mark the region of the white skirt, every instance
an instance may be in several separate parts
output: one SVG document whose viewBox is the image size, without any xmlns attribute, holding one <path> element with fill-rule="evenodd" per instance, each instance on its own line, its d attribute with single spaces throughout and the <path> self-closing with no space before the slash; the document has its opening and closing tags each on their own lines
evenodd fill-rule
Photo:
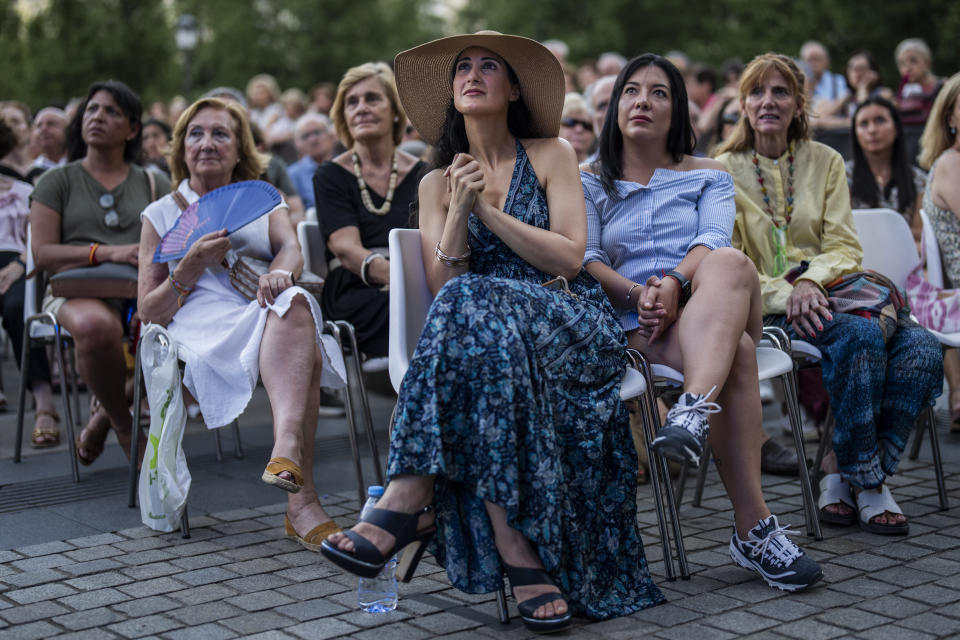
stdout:
<svg viewBox="0 0 960 640">
<path fill-rule="evenodd" d="M 259 377 L 259 352 L 268 313 L 272 312 L 281 318 L 286 314 L 294 297 L 301 294 L 307 300 L 313 317 L 316 343 L 321 349 L 323 359 L 321 385 L 330 388 L 345 387 L 346 375 L 342 354 L 333 336 L 322 334 L 323 323 L 319 306 L 315 299 L 301 288 L 295 286 L 283 291 L 271 305 L 261 308 L 256 301 L 248 301 L 231 287 L 199 287 L 190 296 L 186 304 L 178 310 L 167 329 L 179 345 L 179 358 L 185 362 L 183 382 L 197 400 L 208 428 L 215 428 L 229 424 L 241 415 L 249 403 Z M 313 345 L 302 345 L 306 349 Z"/>
</svg>

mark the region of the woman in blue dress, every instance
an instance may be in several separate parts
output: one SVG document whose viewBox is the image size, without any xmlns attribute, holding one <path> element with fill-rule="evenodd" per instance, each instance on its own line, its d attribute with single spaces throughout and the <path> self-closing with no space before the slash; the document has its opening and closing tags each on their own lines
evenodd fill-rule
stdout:
<svg viewBox="0 0 960 640">
<path fill-rule="evenodd" d="M 635 517 L 636 457 L 618 387 L 626 368 L 625 337 L 600 285 L 581 268 L 588 231 L 573 149 L 557 137 L 564 83 L 558 62 L 544 47 L 526 38 L 484 32 L 433 41 L 398 55 L 395 66 L 402 103 L 422 136 L 436 146 L 436 168 L 423 179 L 419 191 L 419 218 L 428 285 L 436 296 L 399 394 L 388 468 L 391 481 L 375 512 L 346 533 L 329 537 L 322 551 L 341 567 L 358 574 L 374 575 L 393 553 L 410 544 L 414 566 L 425 543 L 436 533 L 433 552 L 455 586 L 473 594 L 499 589 L 502 569 L 507 572 L 525 624 L 534 631 L 550 631 L 568 626 L 572 614 L 599 619 L 623 615 L 664 601 L 647 570 Z M 542 286 L 559 275 L 569 282 L 569 291 L 562 286 Z M 404 558 L 398 570 L 402 580 L 413 575 Z"/>
<path fill-rule="evenodd" d="M 619 314 L 630 345 L 654 361 L 684 372 L 684 392 L 670 411 L 652 446 L 666 457 L 697 467 L 708 431 L 718 470 L 734 508 L 735 529 L 728 548 L 735 563 L 758 573 L 772 587 L 790 591 L 805 589 L 823 577 L 819 566 L 794 544 L 764 502 L 760 479 L 762 420 L 755 349 L 762 329 L 760 289 L 756 268 L 744 254 L 730 247 L 735 214 L 733 179 L 716 160 L 693 157 L 694 139 L 683 78 L 674 65 L 661 56 L 646 53 L 631 60 L 616 78 L 601 137 L 598 160 L 581 171 L 588 223 L 585 269 L 599 280 Z"/>
</svg>

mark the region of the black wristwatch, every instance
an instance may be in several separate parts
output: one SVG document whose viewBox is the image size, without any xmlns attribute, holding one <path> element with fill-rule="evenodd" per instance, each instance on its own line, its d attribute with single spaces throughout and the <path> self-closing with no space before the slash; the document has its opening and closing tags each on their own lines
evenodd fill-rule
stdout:
<svg viewBox="0 0 960 640">
<path fill-rule="evenodd" d="M 672 277 L 679 282 L 681 289 L 678 304 L 681 306 L 685 305 L 689 299 L 691 294 L 691 282 L 681 273 L 675 270 L 672 270 L 666 274 L 665 277 Z"/>
</svg>

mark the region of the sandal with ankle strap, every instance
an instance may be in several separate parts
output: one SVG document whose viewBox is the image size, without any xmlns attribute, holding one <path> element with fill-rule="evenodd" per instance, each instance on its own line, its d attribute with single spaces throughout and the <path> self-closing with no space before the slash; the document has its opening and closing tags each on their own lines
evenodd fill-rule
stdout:
<svg viewBox="0 0 960 640">
<path fill-rule="evenodd" d="M 561 592 L 550 592 L 517 603 L 518 610 L 521 615 L 521 620 L 528 630 L 538 633 L 550 633 L 565 629 L 571 625 L 571 617 L 568 604 L 568 613 L 548 618 L 537 618 L 533 615 L 539 607 L 552 602 L 559 601 L 568 602 Z M 539 585 L 556 585 L 544 569 L 514 567 L 503 562 L 503 566 L 511 585 L 511 593 L 517 587 Z"/>
<path fill-rule="evenodd" d="M 377 576 L 388 561 L 397 553 L 401 552 L 397 567 L 398 580 L 405 583 L 411 580 L 426 547 L 436 531 L 436 526 L 432 525 L 425 529 L 417 530 L 417 524 L 420 516 L 434 511 L 432 505 L 427 506 L 413 513 L 406 513 L 374 508 L 361 521 L 376 526 L 394 536 L 395 540 L 393 547 L 385 554 L 381 554 L 375 545 L 351 529 L 343 532 L 354 544 L 354 552 L 343 551 L 326 540 L 321 543 L 320 552 L 328 559 L 341 568 L 360 577 L 373 578 Z"/>
<path fill-rule="evenodd" d="M 301 537 L 294 528 L 288 517 L 285 514 L 284 519 L 285 536 L 289 539 L 295 540 L 305 548 L 311 551 L 319 552 L 321 543 L 329 536 L 342 531 L 341 527 L 335 522 L 332 519 L 316 526 L 310 530 L 307 534 Z"/>
</svg>

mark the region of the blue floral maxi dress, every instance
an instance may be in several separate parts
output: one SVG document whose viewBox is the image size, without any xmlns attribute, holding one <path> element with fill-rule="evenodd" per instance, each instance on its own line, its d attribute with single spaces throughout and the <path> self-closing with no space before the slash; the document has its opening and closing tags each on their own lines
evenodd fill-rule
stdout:
<svg viewBox="0 0 960 640">
<path fill-rule="evenodd" d="M 649 575 L 636 522 L 636 457 L 629 429 L 627 412 L 618 394 L 625 367 L 625 337 L 600 285 L 584 270 L 569 286 L 574 295 L 540 285 L 552 277 L 527 264 L 472 214 L 468 222 L 472 271 L 447 282 L 435 298 L 399 393 L 388 466 L 389 476 L 436 474 L 435 499 L 438 533 L 432 550 L 454 586 L 468 593 L 490 593 L 501 585 L 501 566 L 484 500 L 503 506 L 509 523 L 535 544 L 545 567 L 568 599 L 573 614 L 600 619 L 623 615 L 665 601 Z M 504 211 L 527 223 L 545 229 L 549 224 L 546 196 L 520 143 Z"/>
</svg>

